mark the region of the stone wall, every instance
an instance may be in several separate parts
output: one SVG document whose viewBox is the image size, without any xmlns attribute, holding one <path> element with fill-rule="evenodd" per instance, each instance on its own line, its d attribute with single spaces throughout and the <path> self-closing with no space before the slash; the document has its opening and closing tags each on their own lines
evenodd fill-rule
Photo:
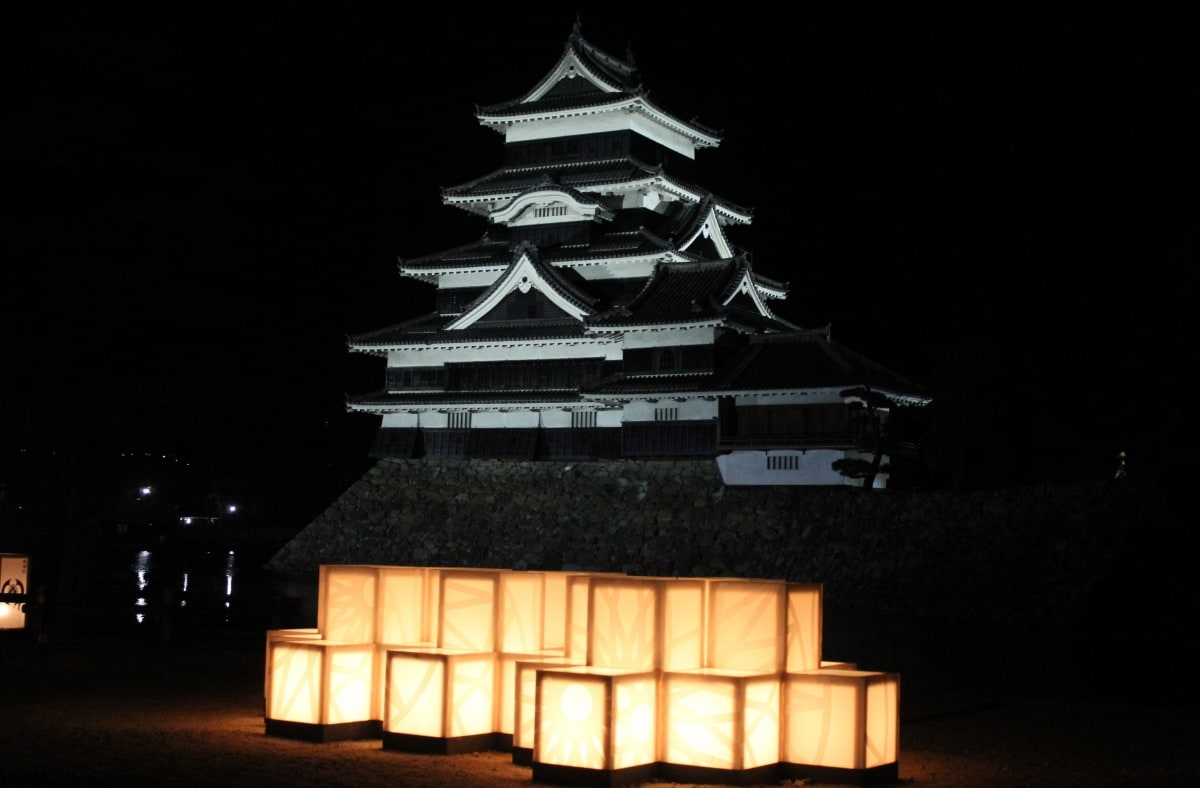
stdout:
<svg viewBox="0 0 1200 788">
<path fill-rule="evenodd" d="M 827 605 L 884 613 L 1054 626 L 1077 617 L 1119 567 L 1140 527 L 1163 516 L 1152 499 L 1127 480 L 970 493 L 928 492 L 865 492 L 857 488 L 725 487 L 712 461 L 620 461 L 567 464 L 554 462 L 381 460 L 268 562 L 267 569 L 287 575 L 315 577 L 320 563 L 349 563 L 618 571 L 639 575 L 760 577 L 824 583 Z"/>
</svg>

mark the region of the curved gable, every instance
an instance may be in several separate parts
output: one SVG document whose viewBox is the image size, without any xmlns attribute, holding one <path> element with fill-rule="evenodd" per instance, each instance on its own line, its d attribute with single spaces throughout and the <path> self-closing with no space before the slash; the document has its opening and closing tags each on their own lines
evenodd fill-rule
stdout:
<svg viewBox="0 0 1200 788">
<path fill-rule="evenodd" d="M 557 188 L 539 188 L 518 195 L 504 205 L 494 210 L 489 217 L 492 222 L 512 226 L 521 226 L 561 222 L 574 220 L 587 221 L 611 220 L 614 215 L 597 200 L 588 198 L 577 192 L 573 193 Z"/>
<path fill-rule="evenodd" d="M 525 294 L 534 288 L 544 295 L 553 305 L 572 318 L 581 321 L 595 311 L 583 299 L 572 294 L 553 272 L 537 262 L 536 253 L 527 248 L 518 252 L 513 262 L 492 286 L 482 295 L 458 318 L 446 325 L 446 330 L 458 330 L 470 327 L 497 307 L 515 290 Z"/>
<path fill-rule="evenodd" d="M 722 228 L 720 218 L 711 200 L 706 200 L 707 204 L 705 214 L 690 228 L 690 232 L 681 239 L 678 247 L 685 252 L 692 246 L 701 244 L 705 241 L 710 242 L 718 258 L 729 258 L 735 256 L 735 251 L 726 234 Z"/>
</svg>

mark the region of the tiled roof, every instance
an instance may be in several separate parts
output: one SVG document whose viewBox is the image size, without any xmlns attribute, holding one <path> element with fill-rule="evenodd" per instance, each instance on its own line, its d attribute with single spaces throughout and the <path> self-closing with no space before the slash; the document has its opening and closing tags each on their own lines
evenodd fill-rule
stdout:
<svg viewBox="0 0 1200 788">
<path fill-rule="evenodd" d="M 639 228 L 634 230 L 621 229 L 603 233 L 591 244 L 558 245 L 539 249 L 542 261 L 551 267 L 562 263 L 655 255 L 674 250 L 672 245 L 646 228 Z M 503 268 L 511 261 L 510 242 L 485 236 L 472 244 L 402 261 L 399 267 L 411 273 L 459 268 L 492 267 Z"/>
<path fill-rule="evenodd" d="M 861 386 L 868 386 L 881 392 L 920 397 L 925 396 L 920 386 L 830 339 L 824 330 L 803 330 L 799 331 L 752 336 L 738 366 L 726 375 L 722 385 L 725 390 L 771 390 L 805 388 L 834 388 L 843 389 Z"/>
<path fill-rule="evenodd" d="M 567 279 L 564 274 L 542 262 L 541 257 L 536 246 L 528 243 L 523 243 L 510 254 L 510 265 L 515 265 L 523 255 L 527 257 L 534 269 L 547 285 L 567 301 L 584 311 L 591 311 L 598 299 Z M 488 300 L 496 289 L 504 286 L 511 271 L 497 278 L 498 279 L 463 310 L 468 313 L 477 305 Z"/>
<path fill-rule="evenodd" d="M 637 297 L 631 303 L 597 316 L 588 323 L 594 327 L 612 327 L 660 324 L 691 323 L 720 319 L 724 313 L 720 298 L 733 281 L 739 281 L 744 271 L 744 263 L 736 260 L 723 260 L 691 263 L 660 264 Z"/>
<path fill-rule="evenodd" d="M 465 329 L 455 330 L 440 330 L 453 318 L 437 316 L 437 320 L 415 325 L 404 323 L 347 338 L 351 346 L 360 349 L 457 343 L 467 344 L 474 343 L 512 342 L 584 338 L 583 326 L 578 322 L 514 326 L 481 326 L 477 324 Z M 587 338 L 595 338 L 594 333 Z"/>
<path fill-rule="evenodd" d="M 633 157 L 628 156 L 595 161 L 548 164 L 533 166 L 504 166 L 471 181 L 442 189 L 443 201 L 509 199 L 533 188 L 544 188 L 550 183 L 578 190 L 657 178 L 676 191 L 711 198 L 711 203 L 729 214 L 740 216 L 751 216 L 753 211 L 716 195 L 696 185 L 665 174 L 660 167 L 647 165 Z"/>
<path fill-rule="evenodd" d="M 483 121 L 534 114 L 553 113 L 622 103 L 638 99 L 649 108 L 671 118 L 682 127 L 691 129 L 703 137 L 719 139 L 721 133 L 700 123 L 694 119 L 685 121 L 667 109 L 650 101 L 648 92 L 643 87 L 640 74 L 630 56 L 624 59 L 613 56 L 586 40 L 576 28 L 569 37 L 558 61 L 534 87 L 515 99 L 477 107 L 476 114 Z M 614 90 L 607 92 L 580 77 L 559 79 L 548 91 L 536 100 L 528 100 L 559 68 L 572 55 L 601 82 Z"/>
<path fill-rule="evenodd" d="M 462 184 L 443 188 L 442 193 L 444 197 L 481 196 L 522 192 L 533 188 L 544 188 L 548 183 L 577 188 L 581 186 L 616 183 L 653 177 L 658 171 L 627 157 L 594 161 L 512 167 L 506 166 Z"/>
<path fill-rule="evenodd" d="M 719 379 L 712 374 L 661 376 L 631 378 L 620 373 L 583 390 L 585 398 L 590 395 L 601 396 L 619 396 L 624 395 L 644 397 L 651 397 L 656 394 L 668 395 L 673 393 L 686 394 L 694 394 L 704 392 L 720 392 Z"/>
<path fill-rule="evenodd" d="M 866 386 L 882 393 L 905 397 L 925 398 L 921 387 L 829 339 L 822 330 L 796 330 L 788 332 L 752 336 L 728 366 L 711 374 L 629 377 L 623 374 L 614 375 L 586 389 L 583 395 L 645 397 L 679 395 L 727 395 L 738 392 L 777 392 L 808 389 L 847 389 Z"/>
</svg>

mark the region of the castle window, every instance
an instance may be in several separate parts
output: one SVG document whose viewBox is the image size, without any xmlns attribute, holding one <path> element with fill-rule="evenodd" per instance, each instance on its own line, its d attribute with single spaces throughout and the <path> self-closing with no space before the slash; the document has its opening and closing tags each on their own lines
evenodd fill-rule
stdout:
<svg viewBox="0 0 1200 788">
<path fill-rule="evenodd" d="M 469 429 L 471 426 L 471 412 L 467 411 L 461 412 L 450 412 L 448 415 L 448 425 L 450 429 Z"/>
<path fill-rule="evenodd" d="M 676 407 L 665 407 L 663 408 L 655 408 L 654 413 L 654 421 L 674 421 L 678 420 L 679 409 Z"/>
<path fill-rule="evenodd" d="M 597 411 L 573 411 L 572 415 L 572 428 L 593 428 L 597 426 Z"/>
</svg>

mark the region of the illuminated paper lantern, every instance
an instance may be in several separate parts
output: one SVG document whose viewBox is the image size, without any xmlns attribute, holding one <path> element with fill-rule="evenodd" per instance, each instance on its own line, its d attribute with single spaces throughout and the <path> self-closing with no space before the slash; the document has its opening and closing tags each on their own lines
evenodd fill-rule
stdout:
<svg viewBox="0 0 1200 788">
<path fill-rule="evenodd" d="M 281 638 L 268 641 L 269 668 L 266 689 L 266 734 L 315 741 L 326 741 L 379 737 L 380 723 L 375 705 L 377 661 L 375 645 L 368 643 L 347 643 L 301 638 Z"/>
<path fill-rule="evenodd" d="M 556 650 L 540 652 L 501 653 L 497 654 L 497 674 L 496 719 L 497 745 L 499 749 L 511 749 L 516 725 L 516 711 L 520 698 L 516 670 L 518 663 L 535 663 L 551 665 L 583 665 L 582 660 L 572 660 L 565 658 Z"/>
<path fill-rule="evenodd" d="M 705 667 L 757 673 L 781 673 L 785 668 L 786 628 L 788 600 L 786 584 L 781 581 L 761 581 L 730 579 L 715 579 L 707 582 L 706 645 Z"/>
<path fill-rule="evenodd" d="M 436 648 L 386 649 L 386 697 L 381 739 L 385 749 L 446 754 L 495 749 L 495 707 L 497 662 L 495 653 L 458 651 Z"/>
<path fill-rule="evenodd" d="M 515 571 L 500 573 L 499 578 L 500 608 L 500 626 L 499 651 L 512 653 L 540 651 L 543 647 L 544 620 L 545 576 L 542 572 Z"/>
<path fill-rule="evenodd" d="M 823 586 L 818 584 L 788 583 L 787 588 L 787 623 L 786 670 L 790 673 L 817 669 L 821 666 L 823 614 Z"/>
<path fill-rule="evenodd" d="M 513 702 L 511 740 L 510 746 L 513 762 L 524 765 L 531 765 L 535 738 L 536 696 L 536 675 L 539 670 L 552 667 L 582 666 L 582 659 L 558 656 L 537 656 L 513 659 L 511 663 L 513 674 L 512 685 Z M 505 655 L 501 655 L 501 680 L 503 685 Z M 501 733 L 505 732 L 502 719 Z"/>
<path fill-rule="evenodd" d="M 535 742 L 532 762 L 533 778 L 536 782 L 608 784 L 647 781 L 655 775 L 658 749 L 658 672 L 586 667 L 543 668 L 536 672 Z"/>
<path fill-rule="evenodd" d="M 381 567 L 376 571 L 378 584 L 376 642 L 391 645 L 410 645 L 431 646 L 435 644 L 436 632 L 436 606 L 431 601 L 437 594 L 436 571 L 426 567 Z"/>
<path fill-rule="evenodd" d="M 29 599 L 28 586 L 28 556 L 14 553 L 0 554 L 0 629 L 24 629 L 26 621 L 25 605 Z"/>
<path fill-rule="evenodd" d="M 702 667 L 704 640 L 703 618 L 705 589 L 703 580 L 623 577 L 593 577 L 589 585 L 587 666 L 633 670 L 664 669 L 692 669 Z"/>
<path fill-rule="evenodd" d="M 564 656 L 586 661 L 587 654 L 590 588 L 593 575 L 575 575 L 566 578 L 566 593 L 565 652 Z"/>
<path fill-rule="evenodd" d="M 773 780 L 780 762 L 781 677 L 780 673 L 753 673 L 731 670 L 704 669 L 696 671 L 663 673 L 664 728 L 660 778 L 683 782 L 722 782 L 744 784 L 749 781 L 766 782 Z"/>
<path fill-rule="evenodd" d="M 332 641 L 360 643 L 376 643 L 376 624 L 377 586 L 379 567 L 367 565 L 323 565 L 319 567 L 318 610 L 317 627 L 325 638 Z"/>
<path fill-rule="evenodd" d="M 783 760 L 786 774 L 791 777 L 859 781 L 868 777 L 894 781 L 898 776 L 899 734 L 899 675 L 894 673 L 825 668 L 807 672 L 786 674 L 784 679 Z"/>
<path fill-rule="evenodd" d="M 565 657 L 567 646 L 567 611 L 568 599 L 567 586 L 568 578 L 580 573 L 560 571 L 548 571 L 543 573 L 544 577 L 543 598 L 543 628 L 541 650 L 557 650 Z"/>
<path fill-rule="evenodd" d="M 443 569 L 438 575 L 439 595 L 438 626 L 436 643 L 439 648 L 472 652 L 493 652 L 496 646 L 498 603 L 501 570 Z"/>
<path fill-rule="evenodd" d="M 383 647 L 384 675 L 383 743 L 386 749 L 443 753 L 493 749 L 496 745 L 497 635 L 501 593 L 501 579 L 507 570 L 442 569 L 436 574 L 439 596 L 436 647 Z"/>
<path fill-rule="evenodd" d="M 266 646 L 264 650 L 264 699 L 266 695 L 266 690 L 270 682 L 270 673 L 272 654 L 271 647 L 274 642 L 287 640 L 300 641 L 314 641 L 322 639 L 317 628 L 288 628 L 284 629 L 266 630 Z"/>
</svg>

